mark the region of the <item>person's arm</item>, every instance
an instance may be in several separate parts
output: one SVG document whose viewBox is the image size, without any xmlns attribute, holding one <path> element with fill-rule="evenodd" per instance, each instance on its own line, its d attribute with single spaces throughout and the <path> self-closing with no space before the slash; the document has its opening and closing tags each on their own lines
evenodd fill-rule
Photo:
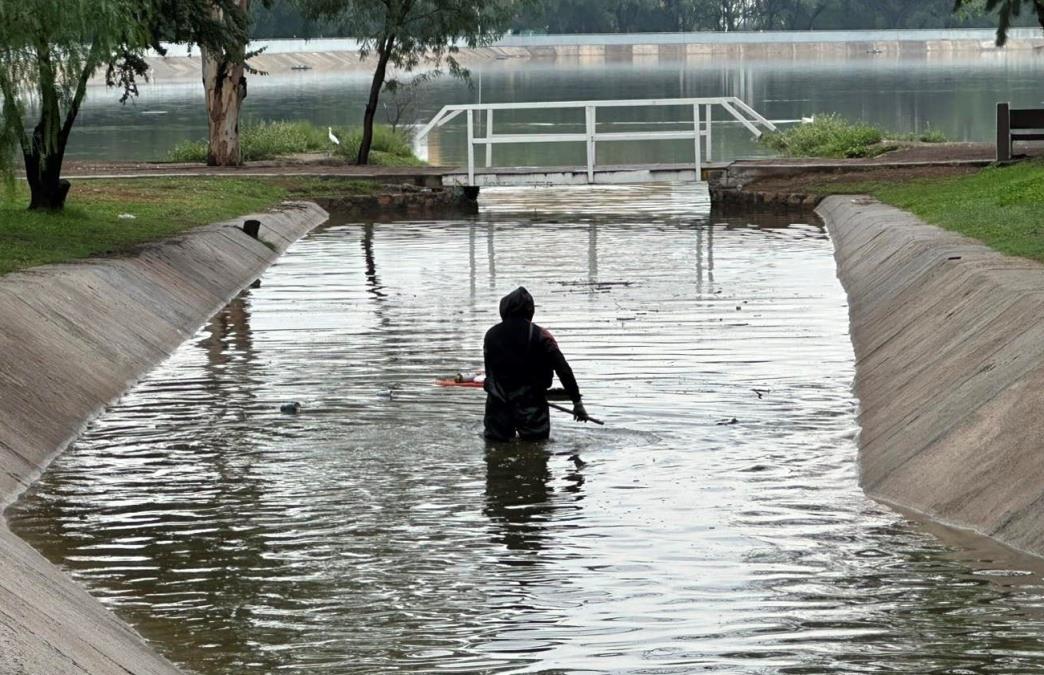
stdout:
<svg viewBox="0 0 1044 675">
<path fill-rule="evenodd" d="M 482 366 L 485 373 L 485 379 L 482 380 L 482 389 L 499 401 L 506 401 L 507 399 L 496 378 L 496 374 L 493 370 L 493 364 L 490 359 L 490 353 L 495 346 L 490 338 L 490 334 L 494 331 L 492 329 L 487 332 L 482 340 Z"/>
<path fill-rule="evenodd" d="M 559 379 L 574 405 L 581 401 L 581 396 L 575 376 L 570 366 L 561 351 L 554 337 L 545 329 L 541 329 L 541 344 L 548 355 L 552 366 Z"/>
</svg>

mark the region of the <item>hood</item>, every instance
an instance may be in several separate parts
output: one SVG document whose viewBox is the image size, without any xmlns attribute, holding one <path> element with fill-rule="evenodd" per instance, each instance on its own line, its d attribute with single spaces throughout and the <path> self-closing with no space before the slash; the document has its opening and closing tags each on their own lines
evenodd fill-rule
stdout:
<svg viewBox="0 0 1044 675">
<path fill-rule="evenodd" d="M 501 299 L 499 309 L 502 320 L 506 320 L 510 318 L 523 318 L 527 320 L 532 320 L 534 313 L 535 305 L 534 300 L 530 293 L 523 287 L 519 287 Z"/>
</svg>

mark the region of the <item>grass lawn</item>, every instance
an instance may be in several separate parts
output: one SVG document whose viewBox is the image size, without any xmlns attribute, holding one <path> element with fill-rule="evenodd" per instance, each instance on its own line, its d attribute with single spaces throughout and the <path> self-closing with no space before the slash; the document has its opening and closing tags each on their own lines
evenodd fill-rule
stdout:
<svg viewBox="0 0 1044 675">
<path fill-rule="evenodd" d="M 1044 161 L 1028 161 L 1005 167 L 990 167 L 972 175 L 896 182 L 859 182 L 813 185 L 813 189 L 819 192 L 873 195 L 881 201 L 912 212 L 928 223 L 975 238 L 1003 253 L 1044 262 Z"/>
<path fill-rule="evenodd" d="M 336 193 L 358 194 L 376 190 L 378 185 L 356 181 L 286 177 L 247 180 L 232 178 L 158 178 L 74 181 L 65 210 L 55 213 L 26 211 L 28 199 L 24 185 L 20 185 L 13 201 L 0 200 L 0 275 L 19 269 L 94 256 L 125 253 L 141 243 L 173 235 L 195 227 L 267 209 L 286 199 L 318 197 Z M 119 214 L 133 214 L 135 219 L 119 219 Z"/>
</svg>

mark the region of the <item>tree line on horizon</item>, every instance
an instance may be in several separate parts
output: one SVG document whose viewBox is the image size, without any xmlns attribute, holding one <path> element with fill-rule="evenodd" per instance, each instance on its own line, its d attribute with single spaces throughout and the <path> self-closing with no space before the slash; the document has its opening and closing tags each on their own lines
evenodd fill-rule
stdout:
<svg viewBox="0 0 1044 675">
<path fill-rule="evenodd" d="M 996 0 L 967 0 L 958 3 L 959 9 L 955 12 L 955 0 L 534 0 L 518 4 L 508 29 L 515 34 L 568 34 L 721 31 L 920 29 L 937 28 L 978 28 L 995 26 L 996 20 L 992 13 L 1001 7 Z M 291 38 L 350 37 L 350 31 L 338 22 L 309 17 L 296 0 L 277 0 L 269 5 L 256 5 L 253 14 L 255 38 Z M 1032 11 L 1012 17 L 1012 26 L 1034 26 Z M 995 6 L 987 11 L 987 2 Z"/>
</svg>

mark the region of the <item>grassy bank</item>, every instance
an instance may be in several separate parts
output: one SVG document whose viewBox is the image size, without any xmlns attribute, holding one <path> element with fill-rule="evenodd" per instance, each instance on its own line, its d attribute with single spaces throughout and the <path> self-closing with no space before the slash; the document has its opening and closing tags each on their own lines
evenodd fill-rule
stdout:
<svg viewBox="0 0 1044 675">
<path fill-rule="evenodd" d="M 0 275 L 19 269 L 99 255 L 116 255 L 125 253 L 144 242 L 170 236 L 198 226 L 264 210 L 288 198 L 304 198 L 346 193 L 357 194 L 376 191 L 377 185 L 357 181 L 286 177 L 267 179 L 202 178 L 160 178 L 76 181 L 65 210 L 57 213 L 29 212 L 24 208 L 28 200 L 21 185 L 14 201 L 0 201 Z M 131 214 L 134 218 L 120 218 L 120 214 Z"/>
<path fill-rule="evenodd" d="M 827 193 L 871 194 L 882 201 L 912 212 L 928 223 L 975 238 L 1003 253 L 1044 262 L 1044 161 L 1031 161 L 1005 167 L 991 167 L 970 175 L 944 178 L 911 179 L 900 182 L 871 180 L 811 185 L 816 192 Z"/>
<path fill-rule="evenodd" d="M 929 129 L 919 134 L 901 134 L 885 131 L 875 126 L 859 122 L 853 122 L 834 114 L 814 116 L 812 123 L 799 124 L 782 131 L 768 134 L 762 137 L 761 143 L 785 156 L 796 157 L 833 158 L 864 158 L 876 156 L 910 143 L 946 143 L 946 137 L 938 131 Z"/>
<path fill-rule="evenodd" d="M 264 121 L 260 122 L 247 122 L 240 126 L 241 149 L 244 161 L 269 160 L 307 154 L 327 154 L 353 163 L 357 156 L 362 137 L 362 129 L 337 127 L 332 130 L 341 142 L 338 146 L 328 138 L 329 130 L 304 121 Z M 374 135 L 371 148 L 370 163 L 379 166 L 419 166 L 425 164 L 413 154 L 408 135 L 385 126 L 377 125 L 374 129 Z M 207 158 L 207 142 L 203 139 L 192 141 L 181 141 L 168 152 L 168 160 L 176 162 L 204 163 Z"/>
</svg>

